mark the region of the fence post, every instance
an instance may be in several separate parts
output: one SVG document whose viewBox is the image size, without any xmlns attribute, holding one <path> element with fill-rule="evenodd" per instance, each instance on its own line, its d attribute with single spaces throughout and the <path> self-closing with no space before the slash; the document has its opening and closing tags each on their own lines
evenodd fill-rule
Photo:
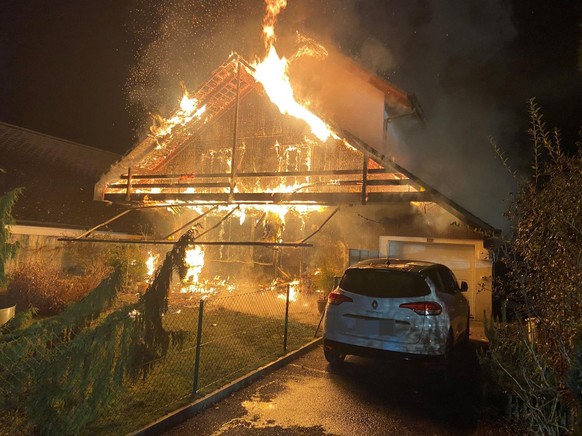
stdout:
<svg viewBox="0 0 582 436">
<path fill-rule="evenodd" d="M 285 355 L 287 352 L 288 326 L 289 311 L 290 293 L 290 284 L 287 284 L 286 293 L 286 300 L 285 317 L 284 336 L 284 340 L 283 349 Z"/>
<path fill-rule="evenodd" d="M 201 349 L 202 329 L 203 324 L 204 304 L 204 299 L 201 298 L 199 308 L 198 322 L 197 335 L 197 339 L 195 355 L 194 377 L 193 388 L 193 395 L 197 395 L 199 380 L 200 358 Z"/>
</svg>

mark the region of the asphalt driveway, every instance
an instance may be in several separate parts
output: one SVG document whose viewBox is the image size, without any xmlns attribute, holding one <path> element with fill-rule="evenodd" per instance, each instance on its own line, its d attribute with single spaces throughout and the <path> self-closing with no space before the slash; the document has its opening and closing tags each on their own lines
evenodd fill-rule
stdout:
<svg viewBox="0 0 582 436">
<path fill-rule="evenodd" d="M 363 435 L 448 435 L 455 434 L 490 435 L 509 434 L 482 395 L 481 378 L 474 345 L 459 353 L 448 380 L 444 381 L 433 372 L 417 365 L 381 362 L 349 356 L 340 369 L 332 369 L 324 359 L 321 345 L 284 367 L 267 376 L 256 383 L 233 394 L 221 402 L 167 432 L 168 435 Z"/>
</svg>

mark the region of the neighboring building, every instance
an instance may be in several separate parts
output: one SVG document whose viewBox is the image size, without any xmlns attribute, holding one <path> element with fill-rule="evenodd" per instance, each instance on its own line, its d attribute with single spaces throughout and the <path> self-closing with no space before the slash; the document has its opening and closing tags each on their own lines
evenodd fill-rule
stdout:
<svg viewBox="0 0 582 436">
<path fill-rule="evenodd" d="M 76 237 L 86 230 L 104 221 L 119 212 L 120 208 L 93 201 L 92 196 L 94 183 L 109 166 L 121 156 L 116 154 L 46 135 L 26 129 L 0 122 L 0 195 L 18 187 L 25 188 L 13 211 L 16 223 L 10 227 L 12 237 L 19 241 L 21 247 L 18 252 L 16 262 L 27 260 L 36 260 L 67 268 L 73 267 L 75 260 L 65 248 L 66 244 L 57 240 L 62 237 Z M 132 231 L 135 227 L 135 222 L 116 222 L 116 227 L 105 228 L 101 230 Z"/>
<path fill-rule="evenodd" d="M 305 122 L 280 113 L 253 75 L 253 68 L 235 53 L 192 95 L 197 101 L 196 112 L 191 112 L 168 130 L 165 124 L 113 165 L 95 186 L 95 199 L 128 207 L 176 207 L 181 210 L 205 206 L 239 207 L 278 205 L 317 205 L 342 207 L 331 235 L 352 253 L 357 251 L 440 262 L 450 266 L 460 279 L 470 284 L 469 300 L 474 318 L 480 318 L 491 311 L 491 264 L 487 249 L 488 238 L 497 233 L 495 229 L 431 187 L 393 161 L 389 155 L 397 124 L 396 119 L 410 115 L 421 116 L 421 111 L 414 97 L 372 74 L 368 73 L 346 58 L 333 55 L 323 61 L 301 60 L 293 65 L 292 75 L 300 95 L 310 98 L 313 106 L 334 133 L 323 139 L 318 139 Z M 265 218 L 259 213 L 238 225 L 221 226 L 220 240 L 258 240 L 256 225 Z M 250 247 L 247 252 L 225 257 L 223 251 L 207 251 L 224 261 L 245 262 L 254 255 Z M 297 238 L 310 227 L 304 223 L 293 228 L 288 223 L 285 231 Z M 303 256 L 287 255 L 287 263 L 296 262 L 302 268 Z"/>
</svg>

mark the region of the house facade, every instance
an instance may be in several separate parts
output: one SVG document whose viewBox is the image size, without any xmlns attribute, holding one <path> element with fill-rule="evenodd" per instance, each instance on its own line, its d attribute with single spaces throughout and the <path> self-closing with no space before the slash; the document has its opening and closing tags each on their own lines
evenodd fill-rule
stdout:
<svg viewBox="0 0 582 436">
<path fill-rule="evenodd" d="M 208 269 L 219 263 L 223 273 L 232 275 L 243 264 L 251 271 L 261 265 L 287 277 L 300 276 L 305 269 L 316 268 L 332 256 L 345 268 L 353 251 L 439 262 L 450 266 L 460 279 L 469 282 L 473 318 L 482 318 L 491 312 L 491 267 L 487 247 L 488 239 L 496 233 L 495 229 L 400 166 L 390 154 L 398 118 L 409 116 L 421 117 L 421 111 L 414 97 L 361 68 L 352 61 L 340 56 L 330 56 L 323 60 L 301 59 L 291 67 L 291 77 L 300 100 L 309 101 L 327 129 L 328 134 L 315 133 L 310 124 L 282 112 L 270 99 L 254 75 L 253 66 L 234 53 L 190 98 L 190 110 L 179 110 L 174 117 L 154 127 L 150 136 L 113 165 L 95 185 L 95 199 L 129 208 L 155 208 L 168 212 L 168 238 L 160 233 L 160 244 L 183 231 L 200 216 L 203 229 L 219 229 L 199 241 L 214 245 L 205 249 Z M 313 241 L 311 251 L 284 251 L 284 242 L 302 242 Z"/>
</svg>

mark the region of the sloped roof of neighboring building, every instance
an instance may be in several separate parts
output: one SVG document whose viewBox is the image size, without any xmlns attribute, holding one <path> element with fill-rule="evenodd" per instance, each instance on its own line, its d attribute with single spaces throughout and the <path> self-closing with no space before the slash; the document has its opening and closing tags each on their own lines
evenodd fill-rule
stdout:
<svg viewBox="0 0 582 436">
<path fill-rule="evenodd" d="M 93 201 L 93 188 L 100 175 L 106 171 L 120 156 L 113 153 L 47 135 L 23 128 L 0 122 L 0 195 L 18 187 L 24 188 L 23 194 L 13 209 L 13 214 L 18 224 L 32 224 L 44 226 L 76 227 L 85 228 L 99 223 L 119 212 L 119 207 L 109 207 L 101 203 Z M 118 223 L 117 230 L 129 230 L 136 225 L 128 221 L 124 223 Z"/>
</svg>

